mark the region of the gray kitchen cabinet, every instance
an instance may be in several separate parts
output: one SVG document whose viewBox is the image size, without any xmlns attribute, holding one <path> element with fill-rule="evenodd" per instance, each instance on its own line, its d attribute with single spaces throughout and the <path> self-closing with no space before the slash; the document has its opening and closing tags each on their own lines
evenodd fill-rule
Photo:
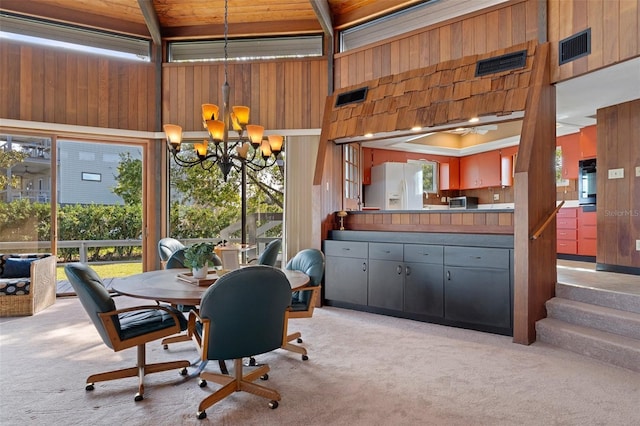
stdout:
<svg viewBox="0 0 640 426">
<path fill-rule="evenodd" d="M 404 291 L 404 275 L 403 244 L 379 243 L 369 243 L 369 264 L 368 287 L 368 306 L 399 311 L 403 311 Z"/>
<path fill-rule="evenodd" d="M 444 308 L 444 317 L 448 320 L 483 326 L 507 329 L 511 328 L 512 297 L 510 281 L 510 251 L 506 249 L 462 247 L 445 247 Z"/>
<path fill-rule="evenodd" d="M 403 311 L 408 313 L 425 315 L 437 317 L 442 317 L 444 313 L 443 264 L 443 246 L 410 244 L 404 246 L 405 271 L 404 278 L 404 302 Z"/>
<path fill-rule="evenodd" d="M 367 305 L 368 261 L 368 242 L 355 242 L 333 241 L 328 240 L 324 242 L 325 260 L 325 276 L 324 295 L 325 299 L 340 302 L 359 305 Z"/>
</svg>

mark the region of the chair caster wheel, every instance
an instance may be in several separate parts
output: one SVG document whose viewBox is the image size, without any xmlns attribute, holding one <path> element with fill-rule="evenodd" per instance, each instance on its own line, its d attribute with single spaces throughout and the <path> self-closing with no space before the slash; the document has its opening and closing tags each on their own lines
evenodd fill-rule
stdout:
<svg viewBox="0 0 640 426">
<path fill-rule="evenodd" d="M 265 373 L 264 375 L 260 376 L 260 379 L 264 381 L 268 380 L 269 378 L 268 374 Z"/>
<path fill-rule="evenodd" d="M 303 340 L 301 338 L 297 338 L 297 343 L 303 343 Z"/>
<path fill-rule="evenodd" d="M 303 361 L 307 361 L 309 359 L 307 355 L 302 355 L 302 359 Z"/>
<path fill-rule="evenodd" d="M 272 400 L 274 401 L 270 401 L 268 405 L 270 409 L 275 409 L 277 408 L 279 404 L 278 401 Z"/>
<path fill-rule="evenodd" d="M 199 387 L 203 388 L 207 386 L 207 381 L 205 380 L 200 380 L 198 384 Z"/>
<path fill-rule="evenodd" d="M 254 357 L 250 357 L 249 360 L 249 366 L 254 366 L 256 365 L 256 361 Z"/>
<path fill-rule="evenodd" d="M 187 368 L 185 367 L 179 370 L 179 374 L 182 376 L 187 376 L 188 372 Z"/>
<path fill-rule="evenodd" d="M 205 419 L 207 416 L 206 412 L 204 411 L 200 412 L 197 413 L 197 418 L 200 420 Z"/>
<path fill-rule="evenodd" d="M 85 390 L 88 391 L 93 391 L 94 389 L 94 384 L 92 383 L 90 383 L 86 385 Z"/>
<path fill-rule="evenodd" d="M 164 350 L 168 350 L 168 344 L 164 344 L 163 347 Z"/>
<path fill-rule="evenodd" d="M 138 402 L 143 400 L 144 398 L 142 394 L 138 393 L 137 393 L 134 398 L 134 401 Z"/>
</svg>

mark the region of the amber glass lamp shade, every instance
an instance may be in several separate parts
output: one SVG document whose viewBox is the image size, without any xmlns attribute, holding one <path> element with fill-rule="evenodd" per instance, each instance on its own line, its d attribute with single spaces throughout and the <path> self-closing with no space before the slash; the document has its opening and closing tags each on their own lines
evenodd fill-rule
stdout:
<svg viewBox="0 0 640 426">
<path fill-rule="evenodd" d="M 269 142 L 265 140 L 261 142 L 260 148 L 263 159 L 267 160 L 272 154 L 271 148 Z"/>
<path fill-rule="evenodd" d="M 216 120 L 218 117 L 219 108 L 217 105 L 213 104 L 202 104 L 202 113 L 203 123 L 205 123 L 205 128 L 206 126 L 206 122 L 210 120 Z"/>
<path fill-rule="evenodd" d="M 194 148 L 197 153 L 198 157 L 205 157 L 207 153 L 208 140 L 207 142 L 206 138 L 202 143 L 196 143 L 194 144 Z"/>
<path fill-rule="evenodd" d="M 180 146 L 182 139 L 182 128 L 177 125 L 168 124 L 164 124 L 163 128 L 166 135 L 167 142 L 173 151 L 180 151 Z"/>
<path fill-rule="evenodd" d="M 281 152 L 283 143 L 283 136 L 279 135 L 268 135 L 268 139 L 271 150 L 275 155 L 277 155 Z"/>
<path fill-rule="evenodd" d="M 219 120 L 207 120 L 206 123 L 208 131 L 212 139 L 215 143 L 219 143 L 223 141 L 224 137 L 224 123 Z"/>
<path fill-rule="evenodd" d="M 256 149 L 260 146 L 264 132 L 264 127 L 257 125 L 247 125 L 246 127 L 247 131 L 247 135 L 251 142 L 252 146 Z"/>
<path fill-rule="evenodd" d="M 245 106 L 235 106 L 232 108 L 235 118 L 240 125 L 245 125 L 249 123 L 249 117 L 250 111 L 249 107 Z"/>
</svg>

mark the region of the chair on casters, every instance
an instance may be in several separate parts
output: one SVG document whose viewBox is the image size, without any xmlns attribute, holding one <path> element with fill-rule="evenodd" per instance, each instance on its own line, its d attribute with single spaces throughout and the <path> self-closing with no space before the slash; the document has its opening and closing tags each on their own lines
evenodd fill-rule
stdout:
<svg viewBox="0 0 640 426">
<path fill-rule="evenodd" d="M 275 266 L 277 261 L 278 255 L 281 249 L 282 243 L 281 239 L 276 239 L 269 242 L 265 247 L 262 253 L 256 258 L 251 259 L 246 263 L 249 265 L 258 265 Z"/>
<path fill-rule="evenodd" d="M 320 295 L 321 283 L 324 273 L 324 255 L 321 250 L 313 249 L 304 249 L 297 253 L 286 265 L 286 269 L 300 271 L 308 275 L 310 279 L 309 283 L 293 292 L 292 297 L 290 311 L 288 315 L 288 319 L 297 318 L 308 318 L 312 317 L 314 308 Z M 302 355 L 302 360 L 308 360 L 307 352 L 305 348 L 291 343 L 294 339 L 298 343 L 302 343 L 301 334 L 299 331 L 286 336 L 282 348 L 286 350 L 298 353 Z"/>
<path fill-rule="evenodd" d="M 159 240 L 158 245 L 158 250 L 162 265 L 166 268 L 166 264 L 171 255 L 177 251 L 177 250 L 184 249 L 186 246 L 176 239 L 170 237 L 166 237 Z"/>
<path fill-rule="evenodd" d="M 144 397 L 144 375 L 174 369 L 180 369 L 181 374 L 187 374 L 187 367 L 191 364 L 187 360 L 150 364 L 146 364 L 146 343 L 174 334 L 186 329 L 187 322 L 182 313 L 171 307 L 161 306 L 140 306 L 121 309 L 116 309 L 115 303 L 104 286 L 99 276 L 88 266 L 78 263 L 65 265 L 65 272 L 74 290 L 105 344 L 116 352 L 133 347 L 137 347 L 137 366 L 93 375 L 87 378 L 86 391 L 94 390 L 94 382 L 108 381 L 128 377 L 139 377 L 138 391 L 135 396 L 135 401 L 141 401 Z"/>
<path fill-rule="evenodd" d="M 244 391 L 270 399 L 269 408 L 277 408 L 280 394 L 275 390 L 253 383 L 259 377 L 264 380 L 268 379 L 269 366 L 264 364 L 243 376 L 243 357 L 269 352 L 282 346 L 285 332 L 287 312 L 291 299 L 291 288 L 287 277 L 278 269 L 266 266 L 254 266 L 229 272 L 217 280 L 216 284 L 207 289 L 202 298 L 199 312 L 190 311 L 187 331 L 196 343 L 203 361 L 234 359 L 234 376 L 205 371 L 200 374 L 199 387 L 207 386 L 207 379 L 223 386 L 201 401 L 198 408 L 197 417 L 203 420 L 206 416 L 206 409 L 236 391 Z"/>
</svg>

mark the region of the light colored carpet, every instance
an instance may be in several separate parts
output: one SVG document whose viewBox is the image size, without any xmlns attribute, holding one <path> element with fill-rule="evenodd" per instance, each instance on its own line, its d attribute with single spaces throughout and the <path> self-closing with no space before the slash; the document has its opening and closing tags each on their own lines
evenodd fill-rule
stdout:
<svg viewBox="0 0 640 426">
<path fill-rule="evenodd" d="M 640 425 L 640 374 L 602 363 L 540 343 L 524 346 L 515 344 L 507 337 L 334 308 L 317 309 L 313 319 L 293 320 L 291 330 L 301 330 L 311 358 L 304 363 L 297 355 L 279 350 L 258 357 L 259 361 L 271 363 L 270 380 L 262 383 L 278 389 L 282 396 L 280 407 L 270 411 L 266 400 L 246 393 L 237 393 L 208 409 L 208 419 L 196 420 L 197 404 L 216 384 L 200 389 L 195 379 L 184 383 L 176 371 L 147 376 L 145 400 L 135 404 L 136 378 L 99 383 L 93 392 L 84 391 L 85 378 L 90 374 L 135 364 L 135 349 L 115 353 L 103 345 L 77 298 L 61 298 L 50 308 L 33 317 L 0 319 L 0 425 L 202 425 L 211 424 L 236 425 Z M 148 345 L 148 358 L 153 361 L 195 357 L 195 351 L 187 341 L 163 351 L 159 343 Z M 119 296 L 116 301 L 120 308 L 140 302 Z"/>
</svg>

